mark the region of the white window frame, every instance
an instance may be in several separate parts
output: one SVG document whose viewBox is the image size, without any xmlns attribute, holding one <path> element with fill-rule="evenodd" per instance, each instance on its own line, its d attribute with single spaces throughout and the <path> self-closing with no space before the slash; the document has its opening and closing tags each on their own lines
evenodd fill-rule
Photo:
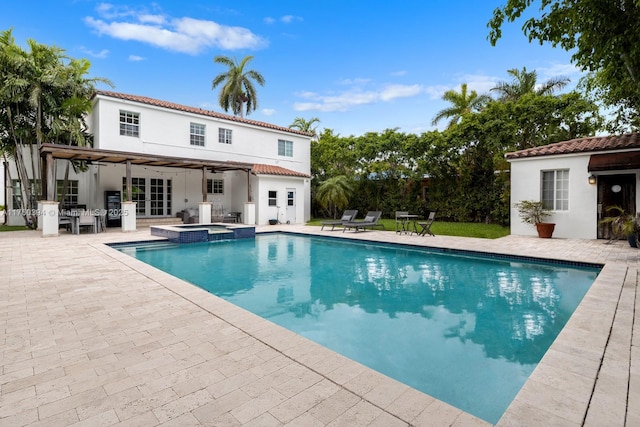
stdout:
<svg viewBox="0 0 640 427">
<path fill-rule="evenodd" d="M 556 170 L 545 170 L 541 171 L 541 195 L 540 199 L 543 203 L 544 208 L 555 211 L 569 211 L 569 169 L 558 169 Z"/>
<path fill-rule="evenodd" d="M 205 146 L 206 125 L 192 122 L 190 124 L 190 145 L 195 146 Z"/>
<path fill-rule="evenodd" d="M 140 113 L 133 112 L 124 110 L 120 110 L 119 115 L 119 132 L 121 136 L 139 137 L 140 129 Z"/>
<path fill-rule="evenodd" d="M 276 206 L 277 208 L 277 191 L 269 190 L 268 193 L 268 206 Z"/>
<path fill-rule="evenodd" d="M 228 144 L 232 144 L 232 130 L 230 129 L 223 128 L 219 128 L 218 141 L 219 143 Z"/>
<path fill-rule="evenodd" d="M 278 155 L 281 156 L 289 157 L 293 157 L 293 143 L 292 141 L 284 140 L 278 140 Z"/>
<path fill-rule="evenodd" d="M 60 205 L 62 206 L 73 205 L 78 205 L 79 187 L 79 180 L 68 180 L 67 194 L 64 195 L 61 199 Z M 60 197 L 64 181 L 65 180 L 56 180 L 56 198 Z"/>
<path fill-rule="evenodd" d="M 223 195 L 224 193 L 224 179 L 207 179 L 207 193 L 210 194 L 214 194 Z"/>
</svg>

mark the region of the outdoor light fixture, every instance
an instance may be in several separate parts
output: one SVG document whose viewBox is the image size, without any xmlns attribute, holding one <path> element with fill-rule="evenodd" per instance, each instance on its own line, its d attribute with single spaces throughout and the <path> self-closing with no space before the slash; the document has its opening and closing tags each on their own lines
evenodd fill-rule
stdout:
<svg viewBox="0 0 640 427">
<path fill-rule="evenodd" d="M 596 184 L 596 182 L 597 180 L 595 175 L 591 174 L 588 178 L 589 185 L 590 184 Z"/>
</svg>

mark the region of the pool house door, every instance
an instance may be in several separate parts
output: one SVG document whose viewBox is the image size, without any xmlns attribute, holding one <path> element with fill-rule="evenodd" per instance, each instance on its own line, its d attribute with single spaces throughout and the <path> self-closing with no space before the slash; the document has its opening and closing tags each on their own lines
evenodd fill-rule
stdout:
<svg viewBox="0 0 640 427">
<path fill-rule="evenodd" d="M 611 223 L 600 224 L 600 220 L 609 216 L 616 216 L 619 214 L 614 211 L 608 213 L 607 208 L 613 206 L 619 206 L 627 213 L 636 215 L 636 174 L 617 174 L 615 175 L 602 175 L 598 176 L 598 213 L 597 238 L 602 239 L 610 239 L 612 236 Z"/>
<path fill-rule="evenodd" d="M 286 192 L 287 196 L 286 207 L 286 223 L 296 223 L 296 193 L 295 189 L 287 189 Z"/>
</svg>

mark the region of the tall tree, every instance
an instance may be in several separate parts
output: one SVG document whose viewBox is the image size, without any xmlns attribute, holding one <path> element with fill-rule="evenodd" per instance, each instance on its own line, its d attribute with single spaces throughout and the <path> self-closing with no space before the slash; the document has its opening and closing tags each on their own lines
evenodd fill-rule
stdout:
<svg viewBox="0 0 640 427">
<path fill-rule="evenodd" d="M 572 53 L 572 62 L 584 71 L 589 72 L 589 85 L 604 103 L 615 108 L 620 116 L 627 116 L 629 121 L 640 119 L 640 2 L 636 0 L 545 0 L 535 3 L 530 0 L 508 0 L 505 5 L 495 9 L 492 18 L 488 24 L 490 30 L 488 38 L 493 46 L 502 37 L 502 27 L 505 21 L 512 22 L 521 17 L 525 11 L 535 4 L 539 6 L 539 15 L 528 18 L 523 24 L 523 31 L 530 41 L 536 40 L 540 43 L 549 43 L 554 47 L 559 46 Z"/>
<path fill-rule="evenodd" d="M 528 72 L 524 66 L 522 70 L 514 69 L 506 70 L 514 79 L 510 82 L 500 82 L 491 90 L 499 93 L 501 101 L 514 101 L 519 99 L 526 94 L 547 95 L 551 95 L 556 91 L 562 89 L 571 81 L 567 78 L 552 78 L 540 84 L 537 81 L 537 74 L 536 70 Z"/>
<path fill-rule="evenodd" d="M 313 139 L 318 140 L 317 124 L 321 121 L 317 117 L 313 117 L 308 120 L 300 117 L 296 117 L 293 123 L 288 127 L 294 129 L 313 134 Z"/>
<path fill-rule="evenodd" d="M 236 115 L 243 117 L 245 113 L 248 115 L 257 109 L 258 103 L 257 93 L 253 81 L 263 87 L 266 81 L 259 72 L 254 70 L 245 70 L 246 65 L 255 57 L 251 56 L 247 56 L 239 63 L 234 59 L 220 55 L 214 58 L 214 62 L 226 66 L 227 70 L 216 76 L 212 81 L 212 90 L 222 84 L 219 96 L 219 105 L 227 112 L 230 110 Z"/>
<path fill-rule="evenodd" d="M 39 195 L 40 171 L 40 158 L 38 150 L 43 142 L 63 143 L 78 145 L 84 143 L 86 136 L 86 126 L 83 119 L 91 108 L 90 98 L 94 91 L 94 83 L 100 79 L 89 79 L 85 76 L 89 68 L 89 61 L 69 59 L 60 48 L 40 44 L 33 40 L 27 40 L 28 51 L 16 45 L 10 29 L 0 33 L 0 122 L 0 146 L 4 154 L 15 161 L 20 187 L 18 200 L 24 213 L 28 213 L 33 207 L 34 196 Z M 26 214 L 25 219 L 27 225 L 37 226 L 36 216 Z"/>
<path fill-rule="evenodd" d="M 460 92 L 453 90 L 446 91 L 442 97 L 442 99 L 451 103 L 452 105 L 438 112 L 431 123 L 435 126 L 441 119 L 451 119 L 448 125 L 448 128 L 459 122 L 463 115 L 468 113 L 480 111 L 491 99 L 488 95 L 478 95 L 475 90 L 468 92 L 467 83 L 462 83 Z"/>
</svg>

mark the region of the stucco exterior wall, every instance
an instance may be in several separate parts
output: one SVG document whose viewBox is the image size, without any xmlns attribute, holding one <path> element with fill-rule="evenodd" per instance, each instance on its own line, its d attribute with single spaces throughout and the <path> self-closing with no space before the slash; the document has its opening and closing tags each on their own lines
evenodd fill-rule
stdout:
<svg viewBox="0 0 640 427">
<path fill-rule="evenodd" d="M 99 96 L 92 115 L 90 131 L 94 133 L 94 148 L 208 160 L 245 162 L 276 165 L 306 174 L 310 174 L 310 138 L 279 130 L 173 110 L 166 109 L 144 104 Z M 119 115 L 121 110 L 139 113 L 140 117 L 139 137 L 123 136 L 119 134 Z M 190 145 L 190 122 L 205 125 L 205 146 Z M 293 157 L 278 156 L 278 139 L 293 141 Z M 218 128 L 232 129 L 232 144 L 218 143 Z"/>
<path fill-rule="evenodd" d="M 554 211 L 546 221 L 556 223 L 553 238 L 576 238 L 593 239 L 597 238 L 597 224 L 598 220 L 597 205 L 597 185 L 588 183 L 588 166 L 590 155 L 545 156 L 511 161 L 511 234 L 537 236 L 536 227 L 522 222 L 513 204 L 522 200 L 532 200 L 537 201 L 541 199 L 541 176 L 543 171 L 569 169 L 569 209 L 565 211 Z"/>
</svg>

